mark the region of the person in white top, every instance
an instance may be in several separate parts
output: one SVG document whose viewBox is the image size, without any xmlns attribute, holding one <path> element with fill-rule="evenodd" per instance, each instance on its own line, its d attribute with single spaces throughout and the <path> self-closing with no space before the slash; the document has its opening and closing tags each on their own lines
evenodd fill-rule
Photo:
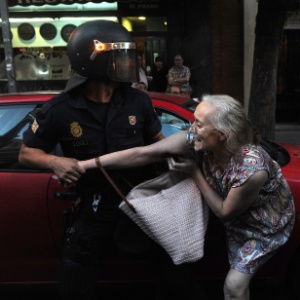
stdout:
<svg viewBox="0 0 300 300">
<path fill-rule="evenodd" d="M 139 74 L 139 80 L 138 82 L 132 83 L 132 87 L 137 88 L 140 83 L 144 83 L 145 84 L 145 88 L 147 91 L 148 87 L 148 81 L 147 76 L 144 69 L 142 65 L 142 56 L 140 55 L 138 55 Z"/>
</svg>

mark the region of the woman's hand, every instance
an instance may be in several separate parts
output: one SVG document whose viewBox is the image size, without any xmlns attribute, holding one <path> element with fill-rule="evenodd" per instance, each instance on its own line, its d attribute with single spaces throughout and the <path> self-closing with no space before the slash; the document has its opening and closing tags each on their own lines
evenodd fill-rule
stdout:
<svg viewBox="0 0 300 300">
<path fill-rule="evenodd" d="M 178 157 L 175 158 L 171 157 L 167 159 L 168 165 L 170 170 L 180 172 L 186 173 L 192 176 L 197 169 L 197 164 L 195 160 Z"/>
</svg>

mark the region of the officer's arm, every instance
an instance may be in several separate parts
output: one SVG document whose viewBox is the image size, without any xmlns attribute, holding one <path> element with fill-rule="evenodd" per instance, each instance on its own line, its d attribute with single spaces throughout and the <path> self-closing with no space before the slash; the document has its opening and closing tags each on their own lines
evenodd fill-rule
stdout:
<svg viewBox="0 0 300 300">
<path fill-rule="evenodd" d="M 71 158 L 61 157 L 46 153 L 42 150 L 37 148 L 33 148 L 29 147 L 24 144 L 22 144 L 19 155 L 19 162 L 28 167 L 42 169 L 51 169 L 58 178 L 68 183 L 77 181 L 80 176 L 85 173 L 85 169 L 78 165 L 77 160 Z"/>
</svg>

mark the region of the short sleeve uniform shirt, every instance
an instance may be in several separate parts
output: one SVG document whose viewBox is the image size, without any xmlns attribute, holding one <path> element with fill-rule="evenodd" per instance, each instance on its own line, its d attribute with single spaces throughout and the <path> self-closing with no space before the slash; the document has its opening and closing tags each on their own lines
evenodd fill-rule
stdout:
<svg viewBox="0 0 300 300">
<path fill-rule="evenodd" d="M 152 105 L 151 100 L 147 94 L 139 90 L 128 87 L 129 88 L 120 89 L 115 92 L 110 103 L 106 104 L 89 103 L 77 89 L 71 93 L 63 93 L 52 99 L 43 106 L 37 114 L 31 129 L 27 130 L 24 135 L 23 141 L 27 146 L 41 149 L 48 153 L 53 150 L 56 144 L 60 143 L 64 156 L 84 160 L 105 154 L 134 147 L 143 146 L 150 143 L 152 138 L 161 131 L 161 124 Z M 116 201 L 121 201 L 106 180 L 104 180 L 99 170 L 90 170 L 81 178 L 79 185 L 85 192 L 89 190 L 91 194 L 95 194 L 95 190 L 102 194 L 103 199 L 112 198 Z M 111 171 L 113 178 L 117 173 L 124 175 L 131 184 L 135 185 L 145 179 L 145 168 L 134 168 L 126 170 Z M 120 187 L 124 186 L 123 192 L 126 193 L 132 187 L 126 186 L 123 180 L 116 176 L 115 180 L 120 182 Z"/>
</svg>

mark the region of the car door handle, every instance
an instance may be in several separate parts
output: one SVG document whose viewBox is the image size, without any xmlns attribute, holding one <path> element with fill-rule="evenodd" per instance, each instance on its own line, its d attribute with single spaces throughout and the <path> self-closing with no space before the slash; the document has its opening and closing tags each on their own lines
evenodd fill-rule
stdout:
<svg viewBox="0 0 300 300">
<path fill-rule="evenodd" d="M 63 199 L 67 199 L 71 198 L 73 199 L 78 197 L 78 194 L 75 192 L 62 192 L 58 191 L 54 193 L 54 195 L 56 198 Z"/>
</svg>

